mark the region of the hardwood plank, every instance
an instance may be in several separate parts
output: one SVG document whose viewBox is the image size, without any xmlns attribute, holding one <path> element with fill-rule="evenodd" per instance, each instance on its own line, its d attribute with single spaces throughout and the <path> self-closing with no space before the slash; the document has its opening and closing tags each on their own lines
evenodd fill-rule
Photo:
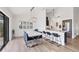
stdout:
<svg viewBox="0 0 79 59">
<path fill-rule="evenodd" d="M 23 38 L 16 38 L 16 39 L 9 41 L 9 43 L 5 46 L 7 47 L 3 47 L 5 48 L 1 51 L 4 52 L 79 52 L 79 38 L 75 39 L 74 40 L 70 39 L 70 43 L 69 41 L 66 46 L 59 46 L 58 48 L 56 44 L 54 44 L 48 43 L 50 42 L 43 39 L 40 40 L 42 43 L 34 47 L 30 48 L 26 47 L 25 43 Z"/>
</svg>

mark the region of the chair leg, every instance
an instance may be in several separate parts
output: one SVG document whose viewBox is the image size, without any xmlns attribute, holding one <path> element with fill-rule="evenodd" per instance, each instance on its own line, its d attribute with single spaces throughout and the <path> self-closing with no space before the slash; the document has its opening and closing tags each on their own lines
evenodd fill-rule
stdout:
<svg viewBox="0 0 79 59">
<path fill-rule="evenodd" d="M 28 43 L 26 42 L 25 41 L 26 47 L 28 47 Z"/>
<path fill-rule="evenodd" d="M 25 40 L 25 43 L 26 47 L 30 47 L 28 45 L 28 41 Z"/>
</svg>

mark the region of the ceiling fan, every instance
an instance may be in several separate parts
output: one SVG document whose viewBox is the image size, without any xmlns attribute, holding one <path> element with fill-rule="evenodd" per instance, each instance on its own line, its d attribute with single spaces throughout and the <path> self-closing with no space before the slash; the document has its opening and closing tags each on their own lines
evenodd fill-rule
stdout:
<svg viewBox="0 0 79 59">
<path fill-rule="evenodd" d="M 32 10 L 36 7 L 33 7 L 30 9 L 30 11 L 34 11 Z"/>
</svg>

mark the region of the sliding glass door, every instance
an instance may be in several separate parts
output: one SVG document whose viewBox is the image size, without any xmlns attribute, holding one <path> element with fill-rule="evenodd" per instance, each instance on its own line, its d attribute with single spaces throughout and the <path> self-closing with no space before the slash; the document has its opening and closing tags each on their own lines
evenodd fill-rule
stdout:
<svg viewBox="0 0 79 59">
<path fill-rule="evenodd" d="M 3 16 L 4 15 L 0 14 L 0 50 L 4 44 L 4 30 L 3 32 L 4 24 Z"/>
<path fill-rule="evenodd" d="M 8 43 L 9 39 L 9 19 L 5 14 L 0 11 L 0 52 L 4 46 Z"/>
<path fill-rule="evenodd" d="M 9 18 L 6 16 L 4 16 L 4 44 L 6 45 L 9 40 Z"/>
</svg>

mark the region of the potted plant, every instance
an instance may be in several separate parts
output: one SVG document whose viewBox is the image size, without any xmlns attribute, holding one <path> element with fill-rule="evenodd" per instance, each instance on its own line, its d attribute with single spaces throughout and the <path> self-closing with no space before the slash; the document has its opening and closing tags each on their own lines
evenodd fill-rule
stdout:
<svg viewBox="0 0 79 59">
<path fill-rule="evenodd" d="M 13 39 L 15 34 L 15 30 L 13 28 L 12 33 L 12 39 Z"/>
</svg>

